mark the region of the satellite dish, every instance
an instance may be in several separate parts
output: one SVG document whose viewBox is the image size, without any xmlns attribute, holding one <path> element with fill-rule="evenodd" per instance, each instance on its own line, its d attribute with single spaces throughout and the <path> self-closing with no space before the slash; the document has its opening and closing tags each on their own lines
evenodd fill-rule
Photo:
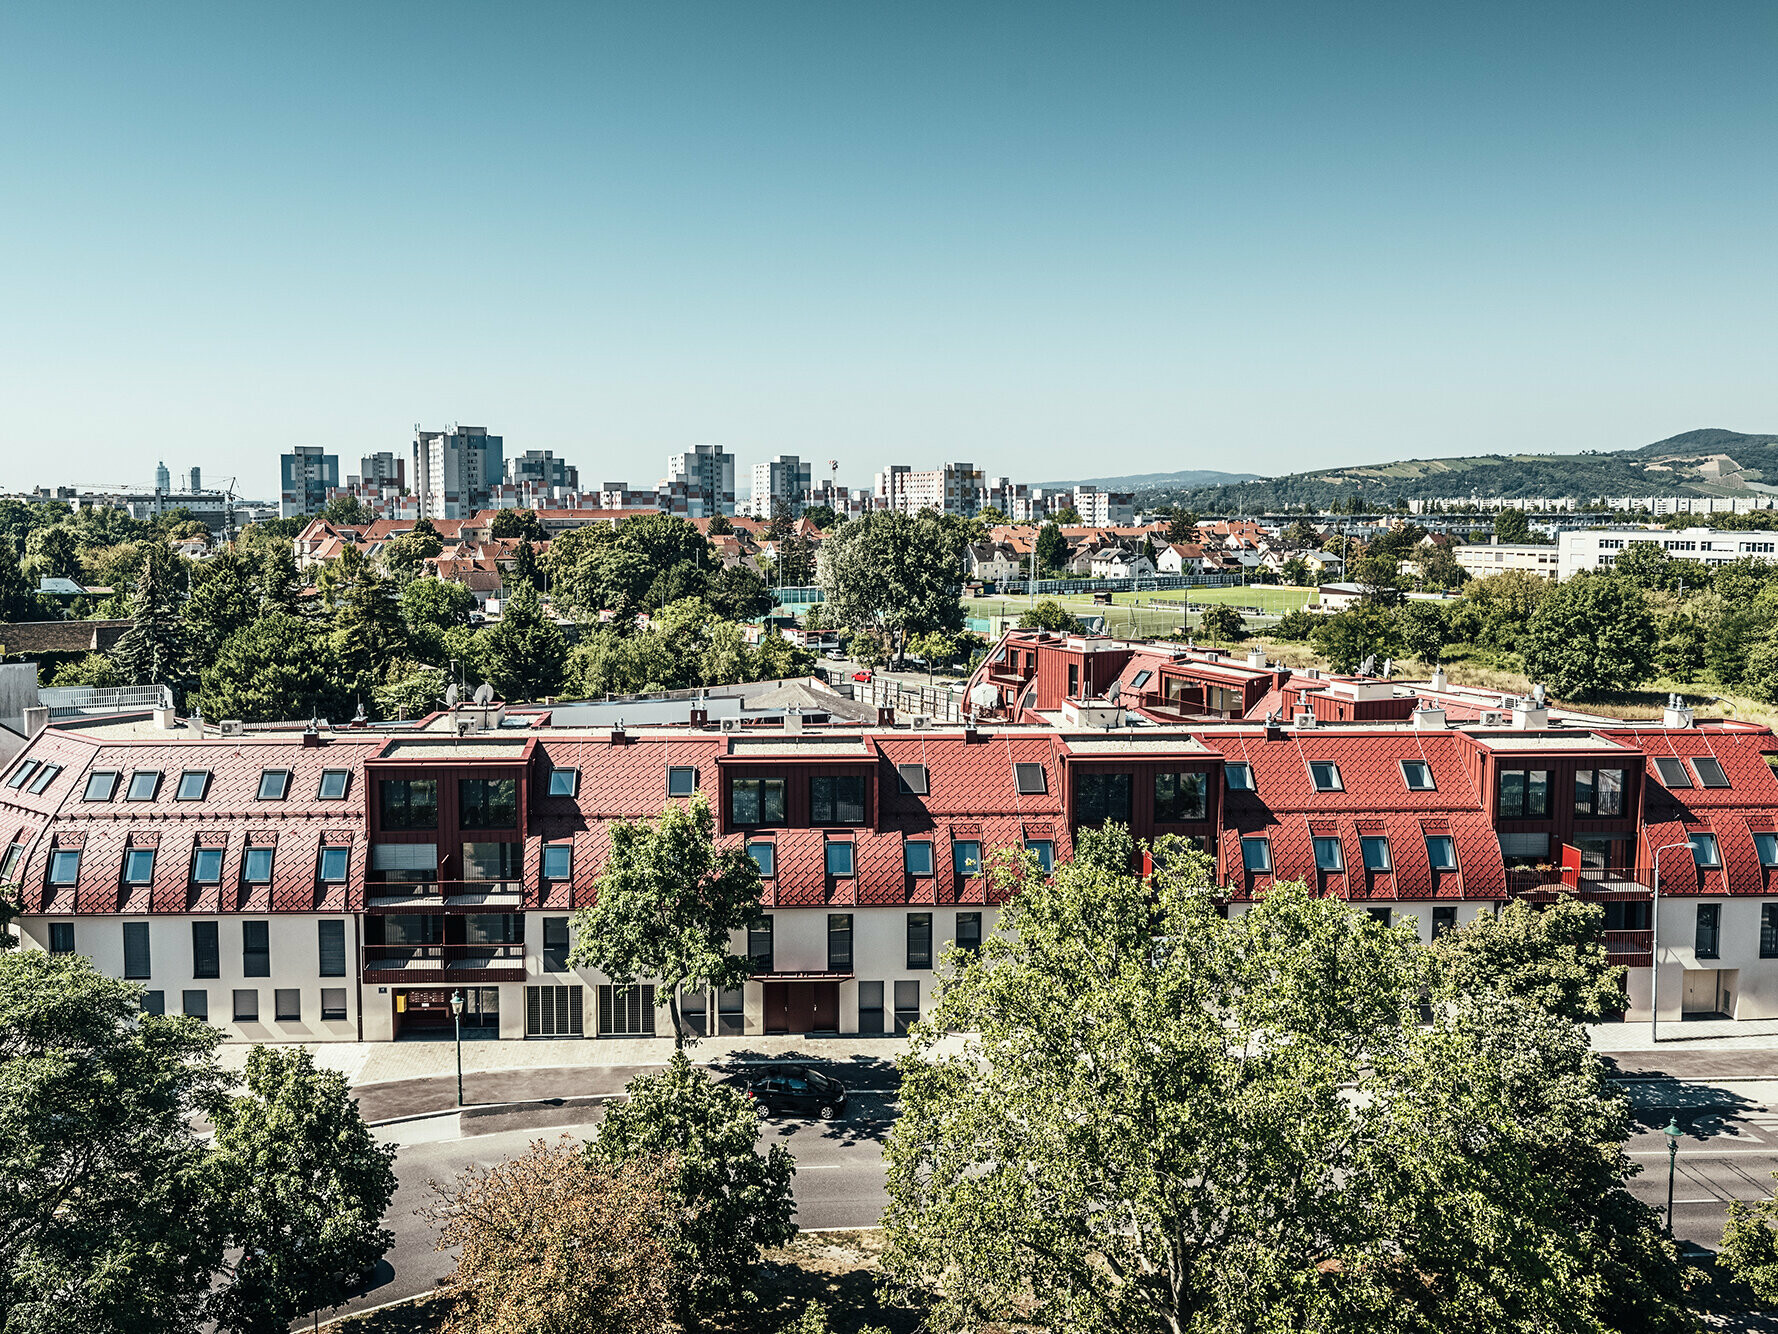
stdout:
<svg viewBox="0 0 1778 1334">
<path fill-rule="evenodd" d="M 1121 684 L 1114 681 L 1106 691 L 1105 696 L 1108 703 L 1117 704 L 1121 697 Z"/>
<path fill-rule="evenodd" d="M 473 698 L 476 704 L 485 705 L 491 702 L 494 698 L 495 692 L 489 683 L 485 682 L 476 688 Z"/>
<path fill-rule="evenodd" d="M 1001 703 L 998 688 L 987 682 L 982 682 L 972 688 L 969 694 L 969 702 L 972 708 L 978 710 L 990 710 L 997 709 Z"/>
<path fill-rule="evenodd" d="M 1360 665 L 1358 669 L 1358 675 L 1368 676 L 1374 673 L 1376 662 L 1376 658 L 1374 654 L 1366 657 Z"/>
<path fill-rule="evenodd" d="M 1382 675 L 1384 679 L 1389 679 L 1392 673 L 1393 665 L 1393 658 L 1385 658 L 1383 666 Z"/>
<path fill-rule="evenodd" d="M 455 707 L 459 699 L 458 685 L 453 681 L 448 686 L 444 696 L 444 702 L 447 708 Z"/>
</svg>

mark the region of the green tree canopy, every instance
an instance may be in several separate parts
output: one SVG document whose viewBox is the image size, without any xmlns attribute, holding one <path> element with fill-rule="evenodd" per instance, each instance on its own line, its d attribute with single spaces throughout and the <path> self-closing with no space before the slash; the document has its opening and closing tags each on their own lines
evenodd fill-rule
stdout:
<svg viewBox="0 0 1778 1334">
<path fill-rule="evenodd" d="M 182 616 L 182 589 L 178 588 L 181 572 L 175 569 L 173 558 L 164 546 L 149 545 L 129 606 L 130 627 L 112 648 L 113 659 L 126 684 L 168 685 L 181 692 L 191 679 L 195 660 L 194 647 Z"/>
<path fill-rule="evenodd" d="M 1058 524 L 1052 521 L 1041 525 L 1035 540 L 1035 549 L 1040 571 L 1053 572 L 1062 570 L 1067 566 L 1070 554 L 1069 545 Z"/>
<path fill-rule="evenodd" d="M 1215 642 L 1235 642 L 1246 637 L 1246 621 L 1233 605 L 1214 603 L 1206 606 L 1200 616 L 1199 627 L 1201 633 Z"/>
<path fill-rule="evenodd" d="M 1605 693 L 1628 689 L 1647 679 L 1652 674 L 1656 629 L 1650 606 L 1641 591 L 1629 582 L 1607 575 L 1582 572 L 1557 585 L 1530 620 L 1522 643 L 1526 672 L 1534 680 L 1545 682 L 1557 696 L 1585 701 Z"/>
<path fill-rule="evenodd" d="M 325 628 L 315 622 L 280 611 L 270 611 L 230 637 L 203 670 L 197 703 L 207 718 L 261 722 L 305 718 L 316 712 L 333 717 L 342 702 L 332 659 L 333 643 Z"/>
<path fill-rule="evenodd" d="M 517 538 L 534 543 L 545 541 L 545 535 L 535 510 L 527 508 L 499 509 L 495 514 L 490 525 L 490 537 L 497 539 Z"/>
<path fill-rule="evenodd" d="M 568 649 L 565 638 L 552 619 L 544 614 L 536 589 L 522 583 L 501 607 L 501 621 L 482 630 L 478 636 L 482 669 L 501 699 L 514 702 L 537 700 L 556 694 L 561 686 Z"/>
<path fill-rule="evenodd" d="M 1018 628 L 1043 630 L 1066 633 L 1081 633 L 1082 627 L 1081 622 L 1058 602 L 1052 599 L 1043 599 L 1036 602 L 1020 615 Z"/>
<path fill-rule="evenodd" d="M 225 546 L 196 567 L 193 591 L 182 609 L 199 661 L 208 662 L 230 636 L 252 622 L 260 612 L 261 604 L 258 569 L 233 546 Z"/>
<path fill-rule="evenodd" d="M 1494 534 L 1501 543 L 1525 544 L 1536 540 L 1532 533 L 1526 513 L 1519 509 L 1504 509 L 1495 516 Z"/>
<path fill-rule="evenodd" d="M 1401 643 L 1406 652 L 1425 663 L 1437 664 L 1452 636 L 1450 620 L 1444 607 L 1437 602 L 1424 600 L 1409 600 L 1397 609 L 1396 616 Z"/>
<path fill-rule="evenodd" d="M 829 536 L 821 548 L 819 580 L 831 615 L 857 633 L 882 634 L 901 658 L 908 637 L 932 630 L 963 629 L 963 612 L 959 596 L 967 528 L 962 520 L 928 511 L 912 516 L 893 511 L 876 511 L 849 522 Z"/>
<path fill-rule="evenodd" d="M 1375 605 L 1361 603 L 1340 612 L 1320 617 L 1310 639 L 1315 651 L 1326 659 L 1335 671 L 1354 672 L 1368 657 L 1375 657 L 1380 665 L 1383 659 L 1398 655 L 1402 650 L 1402 640 L 1398 623 L 1392 611 Z"/>
<path fill-rule="evenodd" d="M 1595 1023 L 1623 1006 L 1624 969 L 1610 964 L 1603 942 L 1604 914 L 1600 906 L 1565 897 L 1543 910 L 1515 900 L 1497 914 L 1483 914 L 1461 931 L 1445 932 L 1432 944 L 1430 956 L 1437 993 L 1453 1004 L 1485 990 L 1577 1023 Z"/>
</svg>

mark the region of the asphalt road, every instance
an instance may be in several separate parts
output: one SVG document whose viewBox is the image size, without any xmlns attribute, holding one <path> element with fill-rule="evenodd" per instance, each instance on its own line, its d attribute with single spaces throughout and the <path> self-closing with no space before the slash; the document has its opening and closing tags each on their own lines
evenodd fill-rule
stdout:
<svg viewBox="0 0 1778 1334">
<path fill-rule="evenodd" d="M 1675 1238 L 1690 1249 L 1717 1249 L 1731 1201 L 1755 1201 L 1772 1196 L 1778 1164 L 1778 1077 L 1750 1079 L 1631 1079 L 1623 1083 L 1636 1115 L 1637 1129 L 1626 1149 L 1644 1171 L 1630 1183 L 1632 1194 L 1665 1212 L 1668 1194 L 1669 1142 L 1663 1130 L 1674 1117 L 1682 1131 L 1673 1160 L 1673 1227 Z"/>
</svg>

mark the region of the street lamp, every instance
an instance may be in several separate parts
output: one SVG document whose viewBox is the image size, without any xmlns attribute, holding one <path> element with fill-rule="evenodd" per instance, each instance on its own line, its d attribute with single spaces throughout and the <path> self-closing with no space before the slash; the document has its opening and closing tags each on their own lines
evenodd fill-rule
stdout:
<svg viewBox="0 0 1778 1334">
<path fill-rule="evenodd" d="M 1659 910 L 1661 879 L 1660 868 L 1660 857 L 1665 851 L 1683 847 L 1690 850 L 1690 839 L 1662 845 L 1654 851 L 1654 870 L 1653 899 L 1651 909 L 1651 1043 L 1658 1043 L 1659 925 Z"/>
<path fill-rule="evenodd" d="M 463 1086 L 461 1032 L 462 1018 L 465 1007 L 465 999 L 462 991 L 458 990 L 451 995 L 450 1008 L 455 1022 L 457 1078 L 457 1107 L 463 1107 Z"/>
<path fill-rule="evenodd" d="M 1679 1143 L 1679 1137 L 1683 1132 L 1677 1121 L 1676 1111 L 1662 1132 L 1667 1136 L 1669 1148 L 1669 1183 L 1666 1219 L 1666 1232 L 1670 1238 L 1673 1229 L 1674 1185 L 1677 1151 Z"/>
</svg>

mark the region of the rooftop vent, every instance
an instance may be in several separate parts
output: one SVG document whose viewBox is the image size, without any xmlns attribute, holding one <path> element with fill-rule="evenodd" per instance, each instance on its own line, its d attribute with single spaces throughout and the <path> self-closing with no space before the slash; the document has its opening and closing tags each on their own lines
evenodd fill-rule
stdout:
<svg viewBox="0 0 1778 1334">
<path fill-rule="evenodd" d="M 224 737 L 240 737 L 245 735 L 244 721 L 239 719 L 223 719 L 220 724 L 220 734 Z"/>
<path fill-rule="evenodd" d="M 1694 718 L 1693 710 L 1684 704 L 1680 695 L 1674 692 L 1669 698 L 1667 706 L 1663 709 L 1662 726 L 1672 729 L 1686 729 L 1693 726 Z"/>
<path fill-rule="evenodd" d="M 1447 679 L 1443 667 L 1435 668 L 1431 677 L 1430 684 L 1431 691 L 1442 692 L 1447 689 Z"/>
<path fill-rule="evenodd" d="M 1428 729 L 1442 729 L 1446 727 L 1446 714 L 1443 709 L 1433 708 L 1416 708 L 1412 714 L 1412 721 L 1415 728 Z"/>
</svg>

